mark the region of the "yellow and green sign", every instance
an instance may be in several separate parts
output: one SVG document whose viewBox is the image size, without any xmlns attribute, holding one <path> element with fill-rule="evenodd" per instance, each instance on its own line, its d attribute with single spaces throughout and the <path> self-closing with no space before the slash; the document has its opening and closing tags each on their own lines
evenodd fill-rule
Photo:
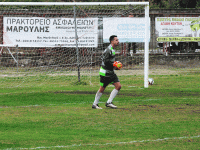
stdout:
<svg viewBox="0 0 200 150">
<path fill-rule="evenodd" d="M 159 42 L 193 42 L 191 41 L 199 42 L 200 40 L 200 17 L 157 17 L 155 20 L 156 34 L 158 43 Z"/>
<path fill-rule="evenodd" d="M 200 42 L 200 37 L 158 37 L 157 40 L 159 42 Z"/>
</svg>

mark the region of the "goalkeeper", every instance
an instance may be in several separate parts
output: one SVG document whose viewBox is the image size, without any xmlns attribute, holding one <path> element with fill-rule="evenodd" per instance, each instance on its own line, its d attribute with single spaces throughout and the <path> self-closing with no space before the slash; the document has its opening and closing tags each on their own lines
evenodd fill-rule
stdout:
<svg viewBox="0 0 200 150">
<path fill-rule="evenodd" d="M 121 88 L 121 85 L 117 76 L 114 71 L 115 67 L 114 69 L 113 64 L 115 60 L 115 52 L 114 48 L 119 45 L 119 41 L 116 35 L 113 35 L 109 37 L 110 44 L 105 50 L 103 53 L 102 58 L 102 62 L 99 74 L 100 74 L 100 89 L 97 91 L 94 102 L 92 106 L 92 108 L 97 109 L 103 109 L 98 105 L 99 101 L 99 100 L 108 84 L 112 83 L 115 87 L 115 88 L 111 93 L 109 98 L 105 105 L 107 107 L 114 108 L 118 108 L 112 102 L 115 97 L 118 93 Z"/>
</svg>

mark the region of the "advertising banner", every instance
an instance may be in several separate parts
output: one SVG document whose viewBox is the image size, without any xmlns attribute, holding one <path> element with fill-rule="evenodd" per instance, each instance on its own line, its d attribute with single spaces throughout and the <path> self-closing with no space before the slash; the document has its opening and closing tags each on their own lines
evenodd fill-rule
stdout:
<svg viewBox="0 0 200 150">
<path fill-rule="evenodd" d="M 54 18 L 34 17 L 3 17 L 3 45 L 17 45 L 20 47 L 60 47 L 58 46 L 67 47 L 76 47 L 75 32 L 75 22 L 73 18 Z M 76 21 L 77 27 L 78 43 L 78 47 L 98 47 L 98 18 L 77 18 Z"/>
<path fill-rule="evenodd" d="M 200 40 L 200 18 L 196 17 L 159 17 L 155 18 L 155 25 L 156 31 L 157 41 L 162 42 L 189 42 L 194 41 L 199 42 Z"/>
<path fill-rule="evenodd" d="M 103 42 L 108 43 L 109 41 L 109 37 L 112 35 L 117 35 L 119 39 L 120 42 L 145 42 L 145 18 L 139 18 L 121 17 L 119 18 L 103 18 Z M 149 23 L 148 28 L 150 30 L 150 25 Z M 150 32 L 149 33 L 149 37 L 146 37 L 150 39 Z M 149 22 L 150 24 L 150 20 L 149 18 Z"/>
</svg>

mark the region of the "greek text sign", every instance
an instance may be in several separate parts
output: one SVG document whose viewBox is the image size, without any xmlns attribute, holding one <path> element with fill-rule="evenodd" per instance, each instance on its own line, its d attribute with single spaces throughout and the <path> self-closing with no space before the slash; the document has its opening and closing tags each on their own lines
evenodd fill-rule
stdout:
<svg viewBox="0 0 200 150">
<path fill-rule="evenodd" d="M 154 19 L 156 20 L 155 21 L 157 41 L 162 42 L 172 42 L 189 41 L 187 42 L 194 41 L 199 41 L 200 33 L 200 18 L 196 17 L 158 17 Z"/>
<path fill-rule="evenodd" d="M 122 18 L 103 18 L 103 41 L 108 43 L 109 41 L 109 37 L 112 35 L 117 35 L 118 37 L 120 42 L 145 42 L 145 18 L 136 18 L 124 17 Z M 148 23 L 148 29 L 150 29 L 149 26 L 150 26 Z M 149 33 L 149 37 L 146 38 L 150 38 L 150 34 Z M 150 18 L 149 21 L 150 23 Z"/>
<path fill-rule="evenodd" d="M 56 47 L 60 46 L 65 47 L 76 47 L 75 32 L 75 22 L 73 18 L 53 18 L 33 17 L 3 17 L 3 44 L 8 45 L 17 45 L 20 47 Z M 76 21 L 77 27 L 78 43 L 78 47 L 97 47 L 98 41 L 98 18 L 77 18 Z"/>
</svg>

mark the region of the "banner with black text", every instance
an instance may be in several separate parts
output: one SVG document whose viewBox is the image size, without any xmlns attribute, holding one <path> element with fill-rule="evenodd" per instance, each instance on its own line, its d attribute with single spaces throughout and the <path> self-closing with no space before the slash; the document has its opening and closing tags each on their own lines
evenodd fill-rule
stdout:
<svg viewBox="0 0 200 150">
<path fill-rule="evenodd" d="M 58 46 L 67 47 L 76 47 L 75 32 L 75 23 L 74 18 L 55 18 L 35 17 L 3 17 L 3 45 L 17 45 L 20 47 L 60 47 Z M 77 27 L 78 43 L 78 47 L 98 47 L 98 18 L 77 18 L 76 21 Z"/>
</svg>

